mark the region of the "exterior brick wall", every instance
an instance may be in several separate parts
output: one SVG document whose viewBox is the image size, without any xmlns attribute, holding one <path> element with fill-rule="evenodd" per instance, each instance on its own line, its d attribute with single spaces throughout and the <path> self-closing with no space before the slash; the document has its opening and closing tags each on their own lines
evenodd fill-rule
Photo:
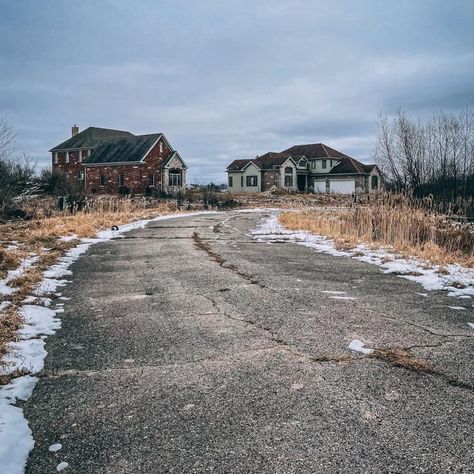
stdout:
<svg viewBox="0 0 474 474">
<path fill-rule="evenodd" d="M 263 170 L 262 173 L 262 191 L 265 191 L 270 189 L 274 186 L 279 186 L 279 171 L 277 170 Z"/>
<path fill-rule="evenodd" d="M 69 163 L 66 163 L 66 159 L 67 151 L 57 152 L 57 163 L 55 163 L 54 156 L 54 152 L 52 155 L 52 167 L 54 171 L 59 171 L 65 173 L 69 179 L 74 180 L 79 180 L 80 176 L 80 172 L 84 170 L 82 164 L 81 160 L 84 161 L 87 156 L 87 150 L 69 150 Z"/>
</svg>

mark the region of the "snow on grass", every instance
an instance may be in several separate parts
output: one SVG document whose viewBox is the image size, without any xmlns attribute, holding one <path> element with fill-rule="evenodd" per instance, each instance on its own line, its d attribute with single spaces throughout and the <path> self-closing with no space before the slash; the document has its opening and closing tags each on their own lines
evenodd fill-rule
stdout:
<svg viewBox="0 0 474 474">
<path fill-rule="evenodd" d="M 372 354 L 373 350 L 374 349 L 366 348 L 364 343 L 357 339 L 353 339 L 355 340 L 352 340 L 348 347 L 349 347 L 350 350 L 361 353 L 367 355 Z"/>
<path fill-rule="evenodd" d="M 323 293 L 337 295 L 343 295 L 347 293 L 344 291 L 337 291 L 323 290 L 325 291 L 320 291 Z"/>
<path fill-rule="evenodd" d="M 8 271 L 8 272 L 5 278 L 0 280 L 0 294 L 6 296 L 11 295 L 17 290 L 8 285 L 13 280 L 23 275 L 26 271 L 29 268 L 38 260 L 39 256 L 30 256 L 30 257 L 23 259 L 20 264 L 16 269 Z"/>
<path fill-rule="evenodd" d="M 459 297 L 474 297 L 474 270 L 454 264 L 446 265 L 441 273 L 439 265 L 433 265 L 429 269 L 424 261 L 414 258 L 403 258 L 399 255 L 384 249 L 370 249 L 362 243 L 347 251 L 336 249 L 332 240 L 323 236 L 303 231 L 291 231 L 284 228 L 278 221 L 277 213 L 273 212 L 270 216 L 263 219 L 251 234 L 256 239 L 261 242 L 271 243 L 280 242 L 291 242 L 303 245 L 316 251 L 335 256 L 348 256 L 361 261 L 379 266 L 384 273 L 390 273 L 421 284 L 425 290 L 448 290 L 448 296 Z"/>
<path fill-rule="evenodd" d="M 18 331 L 20 339 L 7 345 L 9 350 L 2 359 L 3 363 L 0 367 L 0 375 L 29 374 L 12 379 L 10 383 L 0 387 L 0 473 L 19 474 L 23 473 L 28 455 L 34 445 L 32 434 L 21 408 L 14 406 L 18 400 L 26 401 L 31 395 L 38 378 L 33 376 L 43 369 L 46 355 L 45 342 L 46 337 L 55 333 L 62 325 L 56 314 L 65 310 L 61 308 L 54 310 L 48 308 L 52 301 L 46 295 L 57 294 L 57 289 L 70 282 L 63 278 L 72 274 L 69 268 L 91 245 L 120 237 L 124 233 L 134 229 L 143 228 L 150 222 L 204 214 L 214 214 L 213 210 L 200 212 L 165 215 L 120 226 L 114 231 L 109 230 L 98 232 L 97 237 L 81 239 L 79 244 L 71 249 L 44 273 L 44 278 L 36 287 L 32 295 L 26 297 L 20 311 L 25 325 Z M 34 256 L 23 261 L 19 268 L 9 272 L 4 280 L 0 280 L 0 294 L 8 295 L 16 291 L 8 286 L 8 282 L 22 274 L 37 261 L 38 257 Z M 57 465 L 57 471 L 61 471 L 70 466 L 65 461 Z M 61 297 L 65 302 L 70 298 Z M 41 304 L 30 304 L 37 302 Z"/>
<path fill-rule="evenodd" d="M 347 296 L 330 296 L 331 299 L 344 300 L 355 300 L 358 298 Z"/>
<path fill-rule="evenodd" d="M 466 308 L 461 306 L 448 306 L 448 308 L 455 310 L 466 310 Z"/>
<path fill-rule="evenodd" d="M 474 329 L 474 323 L 469 322 L 467 323 L 470 328 L 473 329 Z"/>
</svg>

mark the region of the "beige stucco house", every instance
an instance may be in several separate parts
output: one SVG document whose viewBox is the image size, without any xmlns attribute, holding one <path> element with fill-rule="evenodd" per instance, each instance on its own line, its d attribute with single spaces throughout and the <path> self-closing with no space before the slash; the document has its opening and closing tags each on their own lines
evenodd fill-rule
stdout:
<svg viewBox="0 0 474 474">
<path fill-rule="evenodd" d="M 324 144 L 297 145 L 280 152 L 269 152 L 253 159 L 234 160 L 227 168 L 229 192 L 259 192 L 278 188 L 293 192 L 299 191 L 303 192 L 352 194 L 373 193 L 381 191 L 383 187 L 383 178 L 378 167 L 374 164 L 366 165 Z"/>
</svg>

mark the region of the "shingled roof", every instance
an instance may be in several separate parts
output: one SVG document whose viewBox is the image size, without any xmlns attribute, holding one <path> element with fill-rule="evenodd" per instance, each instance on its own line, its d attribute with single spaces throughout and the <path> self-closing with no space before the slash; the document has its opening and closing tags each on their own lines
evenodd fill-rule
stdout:
<svg viewBox="0 0 474 474">
<path fill-rule="evenodd" d="M 282 153 L 286 153 L 292 155 L 303 155 L 307 158 L 351 158 L 346 155 L 328 146 L 321 143 L 316 143 L 314 144 L 296 145 L 289 148 L 283 151 Z"/>
<path fill-rule="evenodd" d="M 243 169 L 247 164 L 255 161 L 252 159 L 237 159 L 239 160 L 234 160 L 227 168 L 227 170 L 232 171 L 239 171 Z"/>
<path fill-rule="evenodd" d="M 82 148 L 94 148 L 103 142 L 125 137 L 133 137 L 134 135 L 127 131 L 118 130 L 94 127 L 88 127 L 88 128 L 79 133 L 58 145 L 50 150 L 48 151 L 53 152 L 63 150 Z"/>
<path fill-rule="evenodd" d="M 269 152 L 256 158 L 254 161 L 261 169 L 270 169 L 276 166 L 280 166 L 291 156 L 286 153 L 281 153 Z"/>
<path fill-rule="evenodd" d="M 163 134 L 158 133 L 154 134 L 136 136 L 132 135 L 124 138 L 120 138 L 100 143 L 92 152 L 84 163 L 86 165 L 106 163 L 111 163 L 136 162 L 141 161 L 153 145 L 159 138 Z"/>
</svg>

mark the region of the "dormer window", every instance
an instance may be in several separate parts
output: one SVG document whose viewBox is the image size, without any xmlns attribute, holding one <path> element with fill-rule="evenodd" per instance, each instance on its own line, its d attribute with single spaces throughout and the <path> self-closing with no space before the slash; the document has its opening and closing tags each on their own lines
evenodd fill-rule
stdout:
<svg viewBox="0 0 474 474">
<path fill-rule="evenodd" d="M 305 159 L 301 159 L 298 163 L 298 167 L 304 169 L 306 168 L 307 164 L 306 160 Z"/>
</svg>

